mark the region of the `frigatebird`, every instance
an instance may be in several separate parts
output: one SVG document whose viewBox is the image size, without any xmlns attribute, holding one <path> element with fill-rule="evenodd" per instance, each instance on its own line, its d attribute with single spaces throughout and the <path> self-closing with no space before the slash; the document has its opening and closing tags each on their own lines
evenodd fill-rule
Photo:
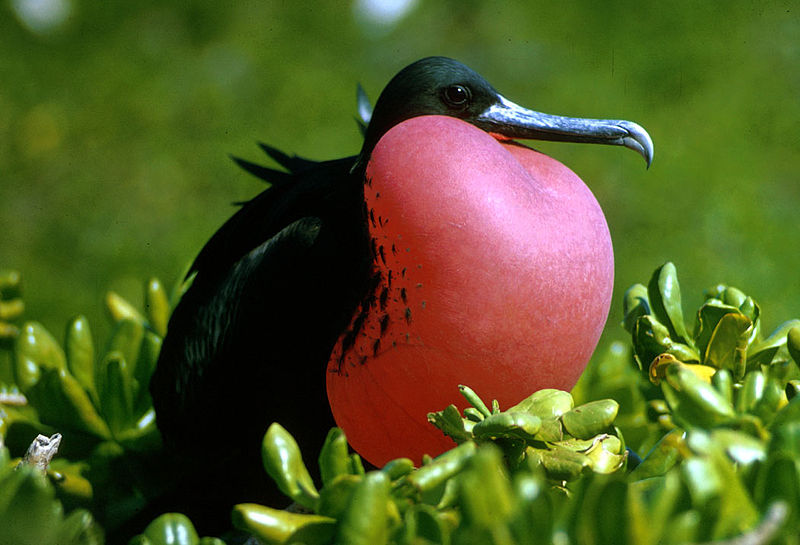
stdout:
<svg viewBox="0 0 800 545">
<path fill-rule="evenodd" d="M 318 162 L 283 153 L 269 146 L 261 146 L 284 170 L 273 169 L 238 159 L 240 165 L 272 185 L 244 205 L 208 240 L 191 267 L 191 283 L 173 312 L 151 385 L 158 425 L 167 444 L 191 458 L 235 460 L 228 463 L 231 475 L 238 470 L 238 448 L 258 455 L 260 439 L 271 421 L 278 421 L 296 437 L 311 467 L 327 432 L 334 423 L 326 389 L 326 376 L 348 377 L 349 370 L 372 365 L 368 357 L 393 350 L 403 332 L 392 332 L 393 321 L 412 322 L 408 290 L 396 287 L 416 264 L 403 262 L 402 252 L 411 250 L 377 243 L 380 228 L 390 217 L 375 217 L 373 176 L 369 169 L 375 148 L 392 129 L 416 119 L 451 119 L 436 126 L 456 133 L 435 135 L 431 141 L 453 143 L 457 159 L 462 127 L 500 141 L 529 139 L 621 145 L 641 153 L 649 167 L 653 154 L 652 140 L 643 128 L 629 121 L 583 119 L 548 115 L 520 107 L 497 92 L 482 76 L 459 62 L 445 57 L 428 57 L 405 67 L 391 80 L 379 96 L 367 126 L 360 154 L 341 159 Z M 457 398 L 456 385 L 429 384 L 434 389 L 450 388 Z M 454 266 L 448 274 L 469 275 L 471 271 Z M 413 369 L 413 352 L 405 363 L 400 349 L 401 364 Z M 468 307 L 470 293 L 455 295 Z M 419 343 L 432 350 L 436 341 L 423 339 Z M 414 146 L 402 134 L 399 141 Z"/>
</svg>

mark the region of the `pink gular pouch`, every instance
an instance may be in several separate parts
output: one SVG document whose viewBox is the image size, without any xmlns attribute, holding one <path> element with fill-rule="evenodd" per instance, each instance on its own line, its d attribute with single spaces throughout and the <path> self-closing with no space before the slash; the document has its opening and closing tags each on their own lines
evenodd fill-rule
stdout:
<svg viewBox="0 0 800 545">
<path fill-rule="evenodd" d="M 375 265 L 382 278 L 358 338 L 340 366 L 336 347 L 328 369 L 327 390 L 334 417 L 355 450 L 378 467 L 396 457 L 410 457 L 418 464 L 423 454 L 436 455 L 453 446 L 453 442 L 427 422 L 426 415 L 452 403 L 463 409 L 465 403 L 456 386 L 469 385 L 485 400 L 496 399 L 506 408 L 541 388 L 570 389 L 577 381 L 598 341 L 609 311 L 613 280 L 613 251 L 606 220 L 594 196 L 578 176 L 554 159 L 510 141 L 501 142 L 488 133 L 456 118 L 443 116 L 420 116 L 400 123 L 384 134 L 371 155 L 364 189 L 370 232 L 376 250 Z"/>
</svg>

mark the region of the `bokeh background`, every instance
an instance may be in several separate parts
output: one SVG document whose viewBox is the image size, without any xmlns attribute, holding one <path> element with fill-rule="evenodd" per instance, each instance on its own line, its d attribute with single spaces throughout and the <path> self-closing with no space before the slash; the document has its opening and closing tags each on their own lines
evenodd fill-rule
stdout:
<svg viewBox="0 0 800 545">
<path fill-rule="evenodd" d="M 72 314 L 87 314 L 98 338 L 104 337 L 103 294 L 112 288 L 137 303 L 144 281 L 152 274 L 173 285 L 211 234 L 234 210 L 231 203 L 253 197 L 264 186 L 231 163 L 228 154 L 261 161 L 258 139 L 315 160 L 356 154 L 361 140 L 355 124 L 355 83 L 361 81 L 373 101 L 391 76 L 408 63 L 429 54 L 451 55 L 480 72 L 512 101 L 552 114 L 631 119 L 646 127 L 655 141 L 655 161 L 648 172 L 639 156 L 621 148 L 551 143 L 534 144 L 574 169 L 592 188 L 606 213 L 616 249 L 616 288 L 606 338 L 622 338 L 620 300 L 627 285 L 648 279 L 653 269 L 668 259 L 678 266 L 687 311 L 699 305 L 703 288 L 720 281 L 740 287 L 763 304 L 768 329 L 800 313 L 800 5 L 795 1 L 666 2 L 432 1 L 180 1 L 94 2 L 87 0 L 2 0 L 0 7 L 0 266 L 23 272 L 28 318 L 36 318 L 59 335 Z"/>
</svg>

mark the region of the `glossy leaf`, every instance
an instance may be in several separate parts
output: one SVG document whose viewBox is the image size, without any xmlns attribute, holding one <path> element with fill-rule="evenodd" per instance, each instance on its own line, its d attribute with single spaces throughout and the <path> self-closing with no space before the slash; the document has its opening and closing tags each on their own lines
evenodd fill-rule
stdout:
<svg viewBox="0 0 800 545">
<path fill-rule="evenodd" d="M 679 429 L 673 429 L 662 437 L 647 454 L 642 461 L 636 468 L 632 470 L 629 476 L 632 481 L 641 480 L 664 475 L 682 459 L 681 452 L 686 450 L 683 446 L 686 431 Z"/>
<path fill-rule="evenodd" d="M 438 543 L 445 544 L 449 543 L 450 529 L 445 521 L 445 517 L 441 513 L 431 506 L 424 504 L 416 504 L 407 510 L 404 516 L 403 543 Z"/>
<path fill-rule="evenodd" d="M 747 354 L 749 365 L 753 366 L 757 364 L 767 365 L 775 361 L 784 361 L 790 357 L 787 346 L 787 337 L 790 330 L 796 327 L 800 327 L 800 319 L 795 319 L 785 322 L 780 325 L 765 340 L 752 344 L 749 348 Z"/>
<path fill-rule="evenodd" d="M 666 381 L 662 383 L 662 390 L 673 412 L 674 416 L 679 418 L 686 425 L 708 427 L 731 421 L 735 416 L 735 411 L 729 402 L 712 386 L 704 381 L 683 365 L 677 363 L 669 366 L 666 371 Z"/>
<path fill-rule="evenodd" d="M 461 394 L 473 407 L 486 417 L 490 416 L 492 413 L 478 395 L 469 387 L 464 385 L 459 385 L 458 387 Z"/>
<path fill-rule="evenodd" d="M 727 402 L 731 404 L 733 403 L 734 399 L 733 381 L 731 373 L 726 369 L 718 369 L 711 379 L 711 382 L 714 387 Z"/>
<path fill-rule="evenodd" d="M 539 459 L 549 478 L 558 481 L 571 481 L 577 479 L 583 474 L 591 470 L 591 461 L 586 455 L 566 449 L 555 448 L 551 450 L 537 449 L 533 449 L 529 456 L 533 456 Z"/>
<path fill-rule="evenodd" d="M 787 335 L 787 348 L 791 356 L 796 363 L 800 366 L 800 325 L 796 326 L 793 326 L 789 331 Z"/>
<path fill-rule="evenodd" d="M 384 473 L 378 471 L 374 471 L 366 474 L 354 489 L 348 506 L 342 516 L 336 532 L 336 539 L 338 543 L 357 545 L 375 545 L 388 542 L 389 522 L 388 512 L 390 481 Z"/>
<path fill-rule="evenodd" d="M 574 407 L 574 401 L 572 395 L 568 392 L 555 389 L 543 389 L 536 392 L 516 405 L 508 408 L 506 412 L 526 412 L 536 416 L 542 419 L 557 418 L 570 410 Z"/>
<path fill-rule="evenodd" d="M 121 321 L 126 319 L 135 321 L 143 325 L 146 324 L 146 319 L 132 304 L 115 292 L 109 291 L 106 295 L 105 301 L 106 307 L 113 322 Z"/>
<path fill-rule="evenodd" d="M 364 477 L 358 475 L 344 474 L 336 477 L 327 483 L 320 491 L 320 498 L 317 511 L 317 514 L 337 519 L 340 518 L 349 505 L 350 499 L 355 489 Z"/>
<path fill-rule="evenodd" d="M 274 423 L 269 428 L 262 441 L 262 460 L 266 471 L 276 483 L 281 491 L 299 504 L 314 510 L 320 497 L 302 459 L 302 455 L 294 438 L 280 424 Z"/>
<path fill-rule="evenodd" d="M 480 448 L 470 460 L 469 465 L 460 476 L 460 503 L 464 518 L 467 524 L 489 529 L 508 520 L 512 512 L 513 506 L 513 497 L 511 484 L 503 464 L 501 451 L 493 445 L 487 445 Z"/>
<path fill-rule="evenodd" d="M 691 346 L 691 338 L 685 327 L 681 302 L 681 295 L 675 266 L 671 262 L 667 262 L 655 271 L 648 285 L 648 294 L 653 313 L 661 323 L 667 326 L 671 337 L 676 341 Z"/>
<path fill-rule="evenodd" d="M 78 315 L 69 322 L 65 338 L 65 349 L 68 369 L 71 374 L 86 391 L 94 401 L 98 401 L 95 379 L 95 350 L 91 332 L 87 318 Z"/>
<path fill-rule="evenodd" d="M 36 322 L 27 322 L 22 327 L 14 345 L 14 362 L 15 382 L 25 394 L 40 378 L 42 369 L 66 369 L 66 356 L 56 340 L 42 325 Z"/>
<path fill-rule="evenodd" d="M 346 438 L 343 431 L 339 428 L 332 428 L 329 432 L 323 445 L 319 455 L 319 464 L 323 485 L 326 485 L 338 476 L 349 474 L 349 451 Z"/>
<path fill-rule="evenodd" d="M 623 326 L 628 333 L 632 332 L 635 323 L 639 317 L 651 313 L 647 287 L 641 284 L 634 284 L 625 292 L 623 300 Z"/>
<path fill-rule="evenodd" d="M 152 545 L 199 545 L 199 538 L 192 522 L 184 515 L 180 513 L 167 513 L 160 516 L 148 525 L 142 535 L 147 538 Z"/>
<path fill-rule="evenodd" d="M 106 349 L 106 354 L 116 352 L 120 354 L 129 367 L 128 372 L 133 377 L 134 367 L 138 360 L 144 334 L 144 329 L 143 324 L 129 318 L 124 318 L 117 322 Z M 104 372 L 101 366 L 100 371 Z"/>
<path fill-rule="evenodd" d="M 714 331 L 722 317 L 728 314 L 739 314 L 738 308 L 730 305 L 724 304 L 721 300 L 715 299 L 710 299 L 703 304 L 697 313 L 695 332 L 695 343 L 700 353 L 705 355 L 708 344 Z"/>
<path fill-rule="evenodd" d="M 134 400 L 134 415 L 138 417 L 152 408 L 152 401 L 148 387 L 152 374 L 155 369 L 162 343 L 162 338 L 150 331 L 145 331 L 141 343 L 138 360 L 135 362 L 135 366 L 132 377 L 138 386 L 138 391 Z"/>
<path fill-rule="evenodd" d="M 79 430 L 104 439 L 110 438 L 110 431 L 104 420 L 99 415 L 87 394 L 76 380 L 64 370 L 54 369 L 43 369 L 40 381 L 30 389 L 27 394 L 32 404 L 37 408 L 40 418 L 51 425 L 66 429 Z"/>
<path fill-rule="evenodd" d="M 432 490 L 444 484 L 445 481 L 461 471 L 470 457 L 474 454 L 476 447 L 475 442 L 466 442 L 453 449 L 444 453 L 432 461 L 430 464 L 424 465 L 408 476 L 407 481 L 418 493 L 421 493 Z"/>
<path fill-rule="evenodd" d="M 736 380 L 740 380 L 744 375 L 747 362 L 746 354 L 748 342 L 753 325 L 750 319 L 738 312 L 724 315 L 719 321 L 712 334 L 706 349 L 703 362 L 707 365 L 720 369 L 724 368 L 730 370 Z"/>
<path fill-rule="evenodd" d="M 149 322 L 154 331 L 161 337 L 166 336 L 167 326 L 170 314 L 170 308 L 169 299 L 165 289 L 159 280 L 155 278 L 151 278 L 147 283 L 145 289 L 145 308 Z"/>
<path fill-rule="evenodd" d="M 746 376 L 741 389 L 737 398 L 736 409 L 740 412 L 750 412 L 753 408 L 755 403 L 762 397 L 766 381 L 766 378 L 762 372 L 758 371 L 751 371 Z"/>
<path fill-rule="evenodd" d="M 765 459 L 767 454 L 765 444 L 751 435 L 736 430 L 722 428 L 711 431 L 711 440 L 717 448 L 722 449 L 728 456 L 732 460 L 737 463 L 741 467 L 747 466 Z"/>
<path fill-rule="evenodd" d="M 505 437 L 526 440 L 532 440 L 541 427 L 542 422 L 540 418 L 531 414 L 524 412 L 501 412 L 503 413 L 493 414 L 474 426 L 472 431 L 476 439 Z"/>
<path fill-rule="evenodd" d="M 619 405 L 615 400 L 606 399 L 590 402 L 575 408 L 565 413 L 560 417 L 566 431 L 574 437 L 581 439 L 588 439 L 608 429 L 613 423 L 619 409 Z"/>
<path fill-rule="evenodd" d="M 133 406 L 135 391 L 134 382 L 129 373 L 126 360 L 120 352 L 110 352 L 104 359 L 104 363 L 102 367 L 105 371 L 101 384 L 102 388 L 100 392 L 101 412 L 114 436 L 118 436 L 127 428 L 133 424 Z"/>
<path fill-rule="evenodd" d="M 450 405 L 442 411 L 434 412 L 427 415 L 428 422 L 435 426 L 452 439 L 458 444 L 468 441 L 471 437 L 471 431 L 466 428 L 467 425 L 455 405 Z"/>
<path fill-rule="evenodd" d="M 303 543 L 307 545 L 321 545 L 329 542 L 336 529 L 336 521 L 331 518 L 318 515 L 293 513 L 255 504 L 239 504 L 234 507 L 232 514 L 233 525 L 237 528 L 255 536 L 267 545 L 289 543 Z"/>
<path fill-rule="evenodd" d="M 394 481 L 411 473 L 414 469 L 414 462 L 408 458 L 397 458 L 387 463 L 381 470 L 388 476 L 391 481 Z"/>
<path fill-rule="evenodd" d="M 629 535 L 628 492 L 624 482 L 615 478 L 600 480 L 587 492 L 576 531 L 578 541 L 583 545 L 614 545 L 629 542 Z"/>
</svg>

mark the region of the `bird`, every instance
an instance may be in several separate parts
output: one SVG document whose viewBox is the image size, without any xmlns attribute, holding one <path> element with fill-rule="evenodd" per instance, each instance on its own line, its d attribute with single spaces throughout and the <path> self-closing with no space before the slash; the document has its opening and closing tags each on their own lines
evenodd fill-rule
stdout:
<svg viewBox="0 0 800 545">
<path fill-rule="evenodd" d="M 527 139 L 619 145 L 638 152 L 650 166 L 653 156 L 652 139 L 641 126 L 631 121 L 587 119 L 549 115 L 523 108 L 500 94 L 486 79 L 462 63 L 446 57 L 426 57 L 400 70 L 383 89 L 371 113 L 359 100 L 365 122 L 363 144 L 358 154 L 335 160 L 315 161 L 260 145 L 281 169 L 236 159 L 240 166 L 270 185 L 239 208 L 207 242 L 191 265 L 187 288 L 172 313 L 150 386 L 159 428 L 166 446 L 201 473 L 217 460 L 228 470 L 212 487 L 235 480 L 252 484 L 258 479 L 246 472 L 242 456 L 258 465 L 261 439 L 270 422 L 278 422 L 294 435 L 311 469 L 329 428 L 340 423 L 356 451 L 376 466 L 386 462 L 395 446 L 397 456 L 419 457 L 418 447 L 444 445 L 434 429 L 415 437 L 426 416 L 414 413 L 414 425 L 403 424 L 410 416 L 396 397 L 421 398 L 417 405 L 444 391 L 458 397 L 457 385 L 437 383 L 438 369 L 469 367 L 472 349 L 491 378 L 509 369 L 490 355 L 526 358 L 545 348 L 527 345 L 539 333 L 526 330 L 526 316 L 504 317 L 517 306 L 524 313 L 538 312 L 525 303 L 527 260 L 542 266 L 532 297 L 561 280 L 586 279 L 584 292 L 599 284 L 598 304 L 577 310 L 600 315 L 586 327 L 593 348 L 608 312 L 614 263 L 606 224 L 590 192 L 581 189 L 554 220 L 523 219 L 524 227 L 507 224 L 528 212 L 506 202 L 518 196 L 533 206 L 555 189 L 524 189 L 526 172 L 534 163 L 559 179 L 576 175 L 512 140 Z M 591 217 L 592 243 L 601 247 L 601 264 L 595 267 L 590 256 L 574 254 L 567 265 L 550 267 L 525 240 L 541 221 L 557 222 L 548 233 L 534 233 L 549 261 L 583 243 L 570 242 L 572 221 L 581 221 Z M 501 202 L 497 217 L 478 223 L 484 208 Z M 492 182 L 493 169 L 510 168 L 506 181 Z M 579 372 L 571 368 L 553 387 L 575 381 Z M 251 501 L 260 482 L 238 496 L 238 501 Z M 483 247 L 494 252 L 491 264 L 479 261 Z M 566 240 L 567 250 L 551 247 L 549 240 Z M 585 361 L 587 348 L 568 348 Z M 548 362 L 546 374 L 554 377 L 559 371 Z M 451 329 L 458 340 L 442 339 Z M 506 295 L 492 301 L 495 288 Z"/>
</svg>

